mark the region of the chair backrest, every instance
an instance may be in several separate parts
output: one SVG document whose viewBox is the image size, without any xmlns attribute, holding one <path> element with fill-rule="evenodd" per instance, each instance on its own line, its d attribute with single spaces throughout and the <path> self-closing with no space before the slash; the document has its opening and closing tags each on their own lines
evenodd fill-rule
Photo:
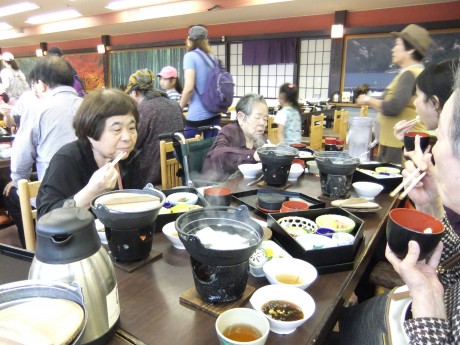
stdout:
<svg viewBox="0 0 460 345">
<path fill-rule="evenodd" d="M 160 169 L 161 173 L 162 189 L 170 189 L 174 187 L 183 185 L 181 176 L 177 176 L 177 172 L 180 167 L 178 160 L 174 157 L 173 153 L 174 151 L 173 142 L 167 142 L 161 139 L 160 144 Z M 201 137 L 198 133 L 194 138 L 186 139 L 187 142 L 196 141 L 201 140 Z"/>
<path fill-rule="evenodd" d="M 310 136 L 310 148 L 314 150 L 321 150 L 322 148 L 323 138 L 324 122 L 324 118 L 325 118 L 324 114 L 319 114 L 321 115 L 312 115 L 311 117 Z"/>
<path fill-rule="evenodd" d="M 338 110 L 335 110 L 334 112 L 333 129 L 333 133 L 335 134 L 339 134 L 340 128 L 341 117 L 342 117 L 344 110 L 342 109 Z"/>
<path fill-rule="evenodd" d="M 34 220 L 36 220 L 37 215 L 37 211 L 34 209 L 32 209 L 31 198 L 35 198 L 38 194 L 39 189 L 42 181 L 38 181 L 30 182 L 26 179 L 22 179 L 18 181 L 18 192 L 19 196 L 21 213 L 23 224 L 26 249 L 30 251 L 35 251 L 36 243 L 36 238 Z"/>
<path fill-rule="evenodd" d="M 346 144 L 346 138 L 348 127 L 348 121 L 349 115 L 348 111 L 344 111 L 344 112 L 342 116 L 340 124 L 339 139 L 344 141 L 344 144 Z"/>
<path fill-rule="evenodd" d="M 279 130 L 277 126 L 274 122 L 274 116 L 269 116 L 268 119 L 268 128 L 267 130 L 268 134 L 267 136 L 270 143 L 274 144 L 278 144 L 279 140 L 278 139 L 278 130 Z"/>
<path fill-rule="evenodd" d="M 363 105 L 362 107 L 361 105 L 360 112 L 360 116 L 363 117 L 369 116 L 368 115 L 368 105 Z"/>
</svg>

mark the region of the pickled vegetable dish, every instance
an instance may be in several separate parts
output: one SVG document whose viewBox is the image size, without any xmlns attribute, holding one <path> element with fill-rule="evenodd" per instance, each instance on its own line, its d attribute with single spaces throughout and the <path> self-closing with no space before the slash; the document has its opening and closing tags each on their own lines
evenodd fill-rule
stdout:
<svg viewBox="0 0 460 345">
<path fill-rule="evenodd" d="M 261 308 L 262 312 L 272 319 L 280 321 L 295 321 L 303 319 L 304 315 L 300 307 L 290 302 L 281 300 L 274 300 L 266 303 Z"/>
</svg>

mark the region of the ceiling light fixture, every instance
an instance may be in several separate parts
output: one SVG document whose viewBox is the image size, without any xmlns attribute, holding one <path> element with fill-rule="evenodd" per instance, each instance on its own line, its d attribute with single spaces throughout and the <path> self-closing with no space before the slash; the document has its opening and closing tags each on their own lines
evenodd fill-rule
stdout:
<svg viewBox="0 0 460 345">
<path fill-rule="evenodd" d="M 0 31 L 8 30 L 14 28 L 11 25 L 5 22 L 0 22 Z"/>
<path fill-rule="evenodd" d="M 45 23 L 56 22 L 75 18 L 83 16 L 77 11 L 72 9 L 68 10 L 67 10 L 50 13 L 41 15 L 33 16 L 27 19 L 26 23 L 31 24 L 41 24 Z"/>
<path fill-rule="evenodd" d="M 28 2 L 24 2 L 16 4 L 0 7 L 0 17 L 3 17 L 11 15 L 25 12 L 33 10 L 40 8 L 38 5 Z"/>
<path fill-rule="evenodd" d="M 126 9 L 143 7 L 167 3 L 176 1 L 178 0 L 140 0 L 136 1 L 130 0 L 119 0 L 111 2 L 104 8 L 117 11 Z"/>
</svg>

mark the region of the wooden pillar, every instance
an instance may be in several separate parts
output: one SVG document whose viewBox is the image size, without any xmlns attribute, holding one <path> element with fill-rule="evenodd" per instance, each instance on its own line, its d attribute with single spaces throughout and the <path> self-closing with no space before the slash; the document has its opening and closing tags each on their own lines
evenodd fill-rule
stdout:
<svg viewBox="0 0 460 345">
<path fill-rule="evenodd" d="M 329 96 L 332 101 L 332 95 L 336 92 L 340 92 L 342 70 L 343 66 L 342 65 L 344 50 L 344 37 L 340 38 L 336 38 L 332 39 L 331 50 L 330 72 L 329 81 Z M 346 21 L 347 11 L 336 11 L 335 14 L 334 24 L 342 24 L 344 27 L 344 32 L 346 27 Z"/>
<path fill-rule="evenodd" d="M 109 56 L 110 44 L 110 36 L 108 35 L 102 35 L 101 37 L 101 41 L 102 43 L 105 47 L 105 52 L 102 57 L 103 61 L 104 85 L 106 89 L 110 87 L 109 62 L 110 60 Z"/>
</svg>

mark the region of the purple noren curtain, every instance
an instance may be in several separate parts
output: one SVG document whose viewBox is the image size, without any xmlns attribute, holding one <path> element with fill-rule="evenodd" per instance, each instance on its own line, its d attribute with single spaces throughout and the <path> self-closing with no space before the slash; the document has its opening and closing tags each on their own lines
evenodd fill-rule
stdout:
<svg viewBox="0 0 460 345">
<path fill-rule="evenodd" d="M 296 63 L 296 54 L 297 38 L 284 38 L 282 39 L 272 39 L 264 40 L 244 41 L 243 44 L 242 61 L 243 65 L 263 65 L 268 64 L 291 63 Z"/>
</svg>

